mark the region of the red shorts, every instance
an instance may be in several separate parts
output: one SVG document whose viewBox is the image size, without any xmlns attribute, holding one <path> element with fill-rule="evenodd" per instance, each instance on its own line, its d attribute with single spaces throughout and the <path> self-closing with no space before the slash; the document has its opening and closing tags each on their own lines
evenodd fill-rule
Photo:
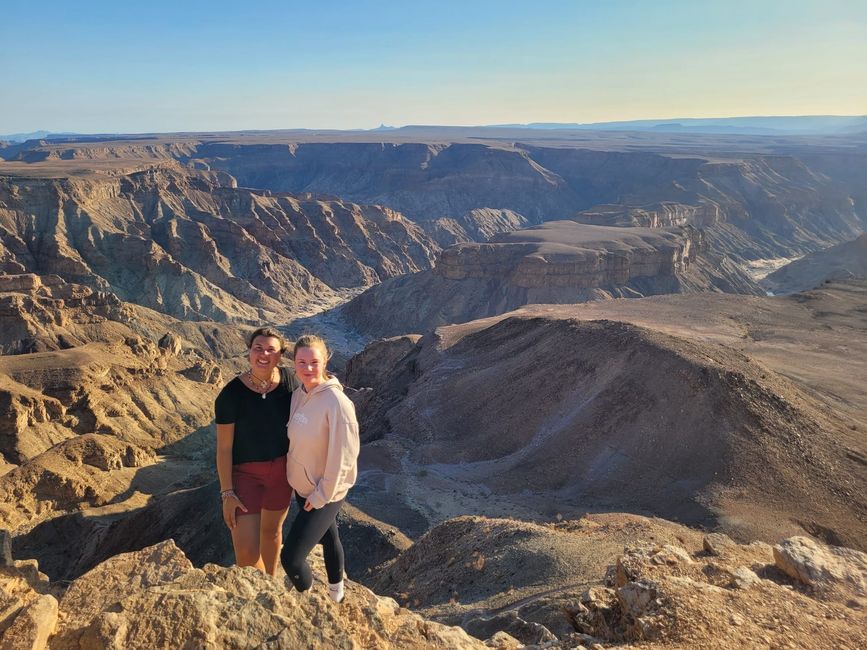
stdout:
<svg viewBox="0 0 867 650">
<path fill-rule="evenodd" d="M 242 463 L 232 467 L 233 487 L 241 502 L 247 509 L 247 513 L 238 508 L 237 516 L 259 514 L 262 509 L 277 511 L 287 509 L 291 502 L 292 494 L 292 489 L 287 481 L 286 464 L 286 456 L 282 456 L 269 461 L 261 461 Z"/>
</svg>

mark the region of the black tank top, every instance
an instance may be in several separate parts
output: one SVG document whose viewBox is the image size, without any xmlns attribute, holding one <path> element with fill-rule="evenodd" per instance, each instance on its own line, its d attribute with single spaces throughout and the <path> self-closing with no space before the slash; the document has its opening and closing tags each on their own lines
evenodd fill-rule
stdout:
<svg viewBox="0 0 867 650">
<path fill-rule="evenodd" d="M 280 368 L 281 381 L 279 385 L 262 399 L 262 395 L 246 387 L 238 376 L 225 385 L 215 401 L 215 419 L 217 424 L 235 424 L 232 453 L 232 465 L 248 462 L 271 460 L 288 453 L 288 441 L 286 427 L 289 416 L 292 390 L 297 386 L 298 380 L 285 368 Z"/>
</svg>

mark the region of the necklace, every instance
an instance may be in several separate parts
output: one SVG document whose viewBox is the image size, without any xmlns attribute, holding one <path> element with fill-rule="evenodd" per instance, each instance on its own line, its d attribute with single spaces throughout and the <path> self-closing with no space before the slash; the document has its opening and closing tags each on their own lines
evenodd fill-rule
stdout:
<svg viewBox="0 0 867 650">
<path fill-rule="evenodd" d="M 249 370 L 245 373 L 248 377 L 250 382 L 254 387 L 258 387 L 258 390 L 261 391 L 261 396 L 263 400 L 264 400 L 273 383 L 270 377 L 268 381 L 260 380 L 253 375 L 252 371 Z"/>
</svg>

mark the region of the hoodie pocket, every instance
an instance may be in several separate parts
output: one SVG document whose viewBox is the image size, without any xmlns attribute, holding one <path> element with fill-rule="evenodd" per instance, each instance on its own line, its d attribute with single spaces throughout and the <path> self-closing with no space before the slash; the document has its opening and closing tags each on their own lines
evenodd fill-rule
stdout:
<svg viewBox="0 0 867 650">
<path fill-rule="evenodd" d="M 314 482 L 309 478 L 306 468 L 289 454 L 287 457 L 287 480 L 291 487 L 303 497 L 307 497 L 315 490 L 316 486 Z"/>
</svg>

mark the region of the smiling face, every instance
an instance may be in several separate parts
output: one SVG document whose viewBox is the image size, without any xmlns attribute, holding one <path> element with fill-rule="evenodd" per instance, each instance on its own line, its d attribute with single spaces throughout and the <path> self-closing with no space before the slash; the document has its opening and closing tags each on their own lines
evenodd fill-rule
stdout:
<svg viewBox="0 0 867 650">
<path fill-rule="evenodd" d="M 266 380 L 270 378 L 274 369 L 278 364 L 282 354 L 282 345 L 280 340 L 275 337 L 261 335 L 255 337 L 252 341 L 249 350 L 249 359 L 251 370 L 254 374 L 261 379 Z"/>
<path fill-rule="evenodd" d="M 326 367 L 327 359 L 325 351 L 318 346 L 300 347 L 295 350 L 295 355 L 294 359 L 296 375 L 302 383 L 307 391 L 308 391 L 326 380 Z"/>
</svg>

